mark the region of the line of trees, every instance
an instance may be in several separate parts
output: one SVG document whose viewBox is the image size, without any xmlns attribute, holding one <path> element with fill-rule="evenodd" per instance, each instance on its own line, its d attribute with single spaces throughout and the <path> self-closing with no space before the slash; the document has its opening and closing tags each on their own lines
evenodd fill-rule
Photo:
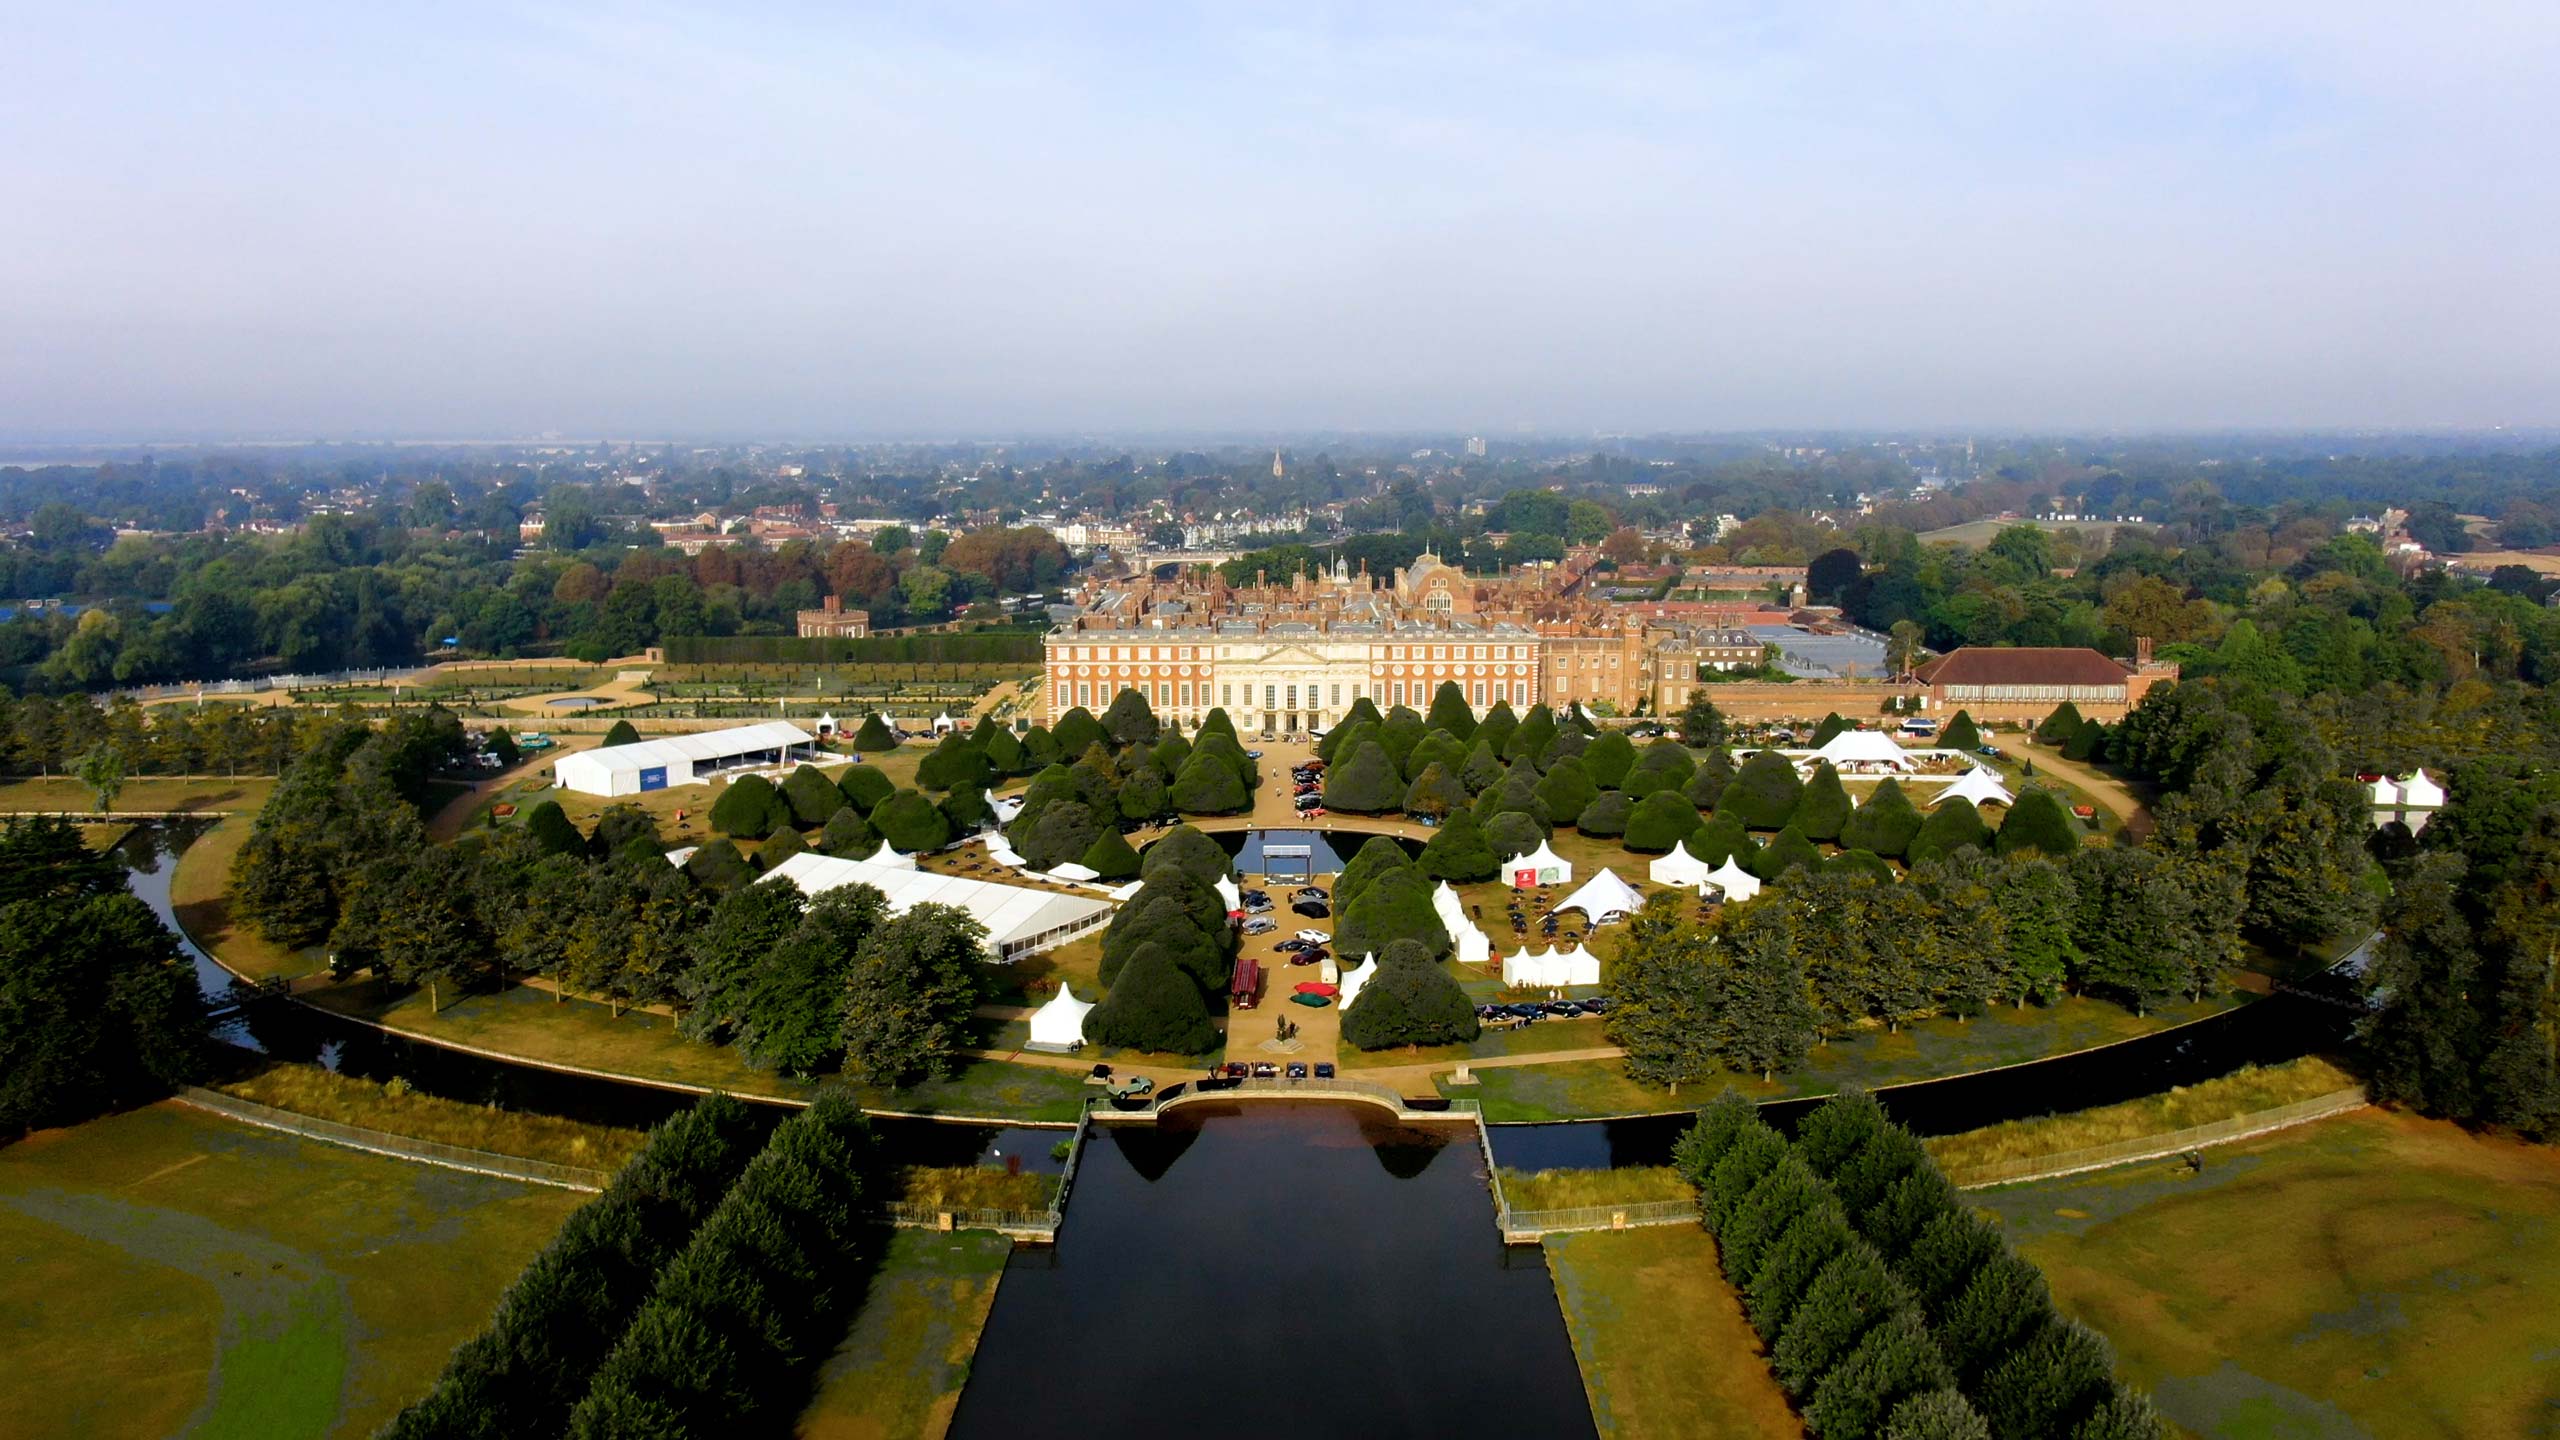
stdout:
<svg viewBox="0 0 2560 1440">
<path fill-rule="evenodd" d="M 206 1058 L 207 1024 L 197 983 L 166 926 L 128 889 L 122 866 L 112 856 L 89 849 L 76 827 L 58 818 L 13 819 L 0 828 L 0 1141 L 30 1129 L 72 1123 L 103 1111 L 156 1096 L 198 1077 Z"/>
<path fill-rule="evenodd" d="M 1238 939 L 1216 885 L 1231 875 L 1230 861 L 1218 844 L 1192 826 L 1175 827 L 1144 854 L 1140 890 L 1115 913 L 1103 937 L 1100 976 L 1108 991 L 1085 1019 L 1085 1037 L 1095 1043 L 1155 1053 L 1200 1054 L 1215 1048 L 1219 1037 L 1211 1017 L 1225 1007 Z"/>
<path fill-rule="evenodd" d="M 1966 1205 L 1911 1133 L 1891 1123 L 1871 1095 L 1846 1092 L 1809 1115 L 1792 1142 L 1762 1121 L 1754 1107 L 1727 1090 L 1675 1147 L 1675 1165 L 1699 1190 L 1702 1221 L 1716 1241 L 1721 1265 L 1769 1352 L 1771 1369 L 1819 1440 L 2153 1440 L 2166 1433 L 2145 1394 L 2115 1378 L 2110 1348 L 2096 1332 L 2059 1314 L 2036 1267 L 2010 1249 L 1997 1228 Z"/>
<path fill-rule="evenodd" d="M 1180 814 L 1231 814 L 1248 809 L 1261 778 L 1258 765 L 1244 750 L 1224 709 L 1211 710 L 1193 737 L 1185 739 L 1176 725 L 1160 724 L 1141 692 L 1124 688 L 1099 718 L 1080 706 L 1068 710 L 1046 737 L 1056 756 L 1037 769 L 1006 832 L 1011 846 L 1037 870 L 1080 861 L 1105 879 L 1125 879 L 1140 872 L 1137 857 L 1123 837 L 1124 832 Z"/>
</svg>

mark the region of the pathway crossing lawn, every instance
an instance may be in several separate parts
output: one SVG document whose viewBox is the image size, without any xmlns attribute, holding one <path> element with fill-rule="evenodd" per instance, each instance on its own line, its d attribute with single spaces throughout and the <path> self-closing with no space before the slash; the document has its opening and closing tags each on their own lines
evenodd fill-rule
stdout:
<svg viewBox="0 0 2560 1440">
<path fill-rule="evenodd" d="M 0 1430 L 11 1434 L 236 1437 L 368 1436 L 433 1379 L 453 1346 L 483 1326 L 499 1295 L 584 1195 L 453 1172 L 297 1140 L 166 1102 L 65 1130 L 41 1132 L 0 1150 L 0 1373 L 8 1376 Z"/>
<path fill-rule="evenodd" d="M 2441 1437 L 2479 1440 L 2560 1434 L 2560 1150 L 2473 1136 L 2451 1125 L 2371 1110 L 2208 1152 L 2200 1175 L 2165 1162 L 1981 1193 L 2044 1272 L 2066 1309 L 2107 1333 L 2130 1376 L 2151 1387 L 2165 1415 L 2207 1440 L 2309 1437 Z"/>
<path fill-rule="evenodd" d="M 1881 1029 L 1859 1031 L 1813 1050 L 1806 1068 L 1765 1085 L 1755 1076 L 1719 1076 L 1675 1094 L 1630 1080 L 1619 1060 L 1588 1060 L 1477 1070 L 1474 1086 L 1440 1085 L 1444 1095 L 1480 1097 L 1490 1122 L 1539 1121 L 1698 1108 L 1729 1084 L 1756 1102 L 1830 1093 L 1846 1082 L 1874 1088 L 1999 1067 L 2122 1041 L 2218 1013 L 2230 1004 L 2213 998 L 2198 1006 L 2183 1003 L 2142 1016 L 2107 1001 L 2068 997 L 2050 1006 L 1994 1009 L 1970 1021 L 1928 1019 L 1889 1035 Z M 1588 1020 L 1541 1022 L 1531 1030 L 1567 1029 L 1589 1046 L 1607 1044 L 1604 1029 Z"/>
<path fill-rule="evenodd" d="M 950 1233 L 903 1229 L 895 1231 L 882 1265 L 874 1275 L 849 1334 L 821 1369 L 817 1393 L 799 1420 L 797 1434 L 807 1440 L 938 1440 L 947 1430 L 1010 1249 L 1009 1241 L 991 1232 L 965 1231 Z"/>
<path fill-rule="evenodd" d="M 1775 1381 L 1736 1296 L 1721 1274 L 1714 1241 L 1695 1225 L 1559 1235 L 1545 1241 L 1548 1261 L 1600 1437 L 1681 1437 L 1685 1440 L 1801 1440 L 1804 1432 Z"/>
</svg>

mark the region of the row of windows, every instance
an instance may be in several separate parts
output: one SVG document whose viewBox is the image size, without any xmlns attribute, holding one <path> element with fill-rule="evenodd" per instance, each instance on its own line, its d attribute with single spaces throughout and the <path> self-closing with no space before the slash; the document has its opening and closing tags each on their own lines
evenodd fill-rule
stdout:
<svg viewBox="0 0 2560 1440">
<path fill-rule="evenodd" d="M 1944 687 L 1947 698 L 1952 701 L 1967 700 L 2051 703 L 2088 701 L 2122 704 L 2127 694 L 2125 686 L 2045 685 L 1949 685 Z"/>
<path fill-rule="evenodd" d="M 1071 646 L 1058 656 L 1059 662 L 1087 663 L 1121 661 L 1189 661 L 1210 659 L 1209 647 L 1184 645 Z M 1389 647 L 1392 659 L 1468 659 L 1472 650 L 1472 659 L 1533 659 L 1536 653 L 1533 646 L 1398 645 Z M 1236 650 L 1227 648 L 1216 651 L 1217 659 L 1236 659 Z"/>
</svg>

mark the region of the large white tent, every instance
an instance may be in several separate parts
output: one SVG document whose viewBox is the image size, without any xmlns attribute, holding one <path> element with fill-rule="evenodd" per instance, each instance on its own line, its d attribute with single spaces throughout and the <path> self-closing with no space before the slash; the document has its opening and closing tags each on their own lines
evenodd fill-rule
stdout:
<svg viewBox="0 0 2560 1440">
<path fill-rule="evenodd" d="M 1975 767 L 1941 789 L 1929 802 L 1932 807 L 1951 798 L 1963 798 L 1978 806 L 1985 803 L 2014 804 L 2014 798 L 1995 772 L 1983 767 Z"/>
<path fill-rule="evenodd" d="M 1086 1015 L 1095 1007 L 1095 1003 L 1076 1000 L 1069 985 L 1062 984 L 1055 996 L 1031 1015 L 1029 1022 L 1029 1038 L 1024 1048 L 1033 1051 L 1052 1053 L 1071 1053 L 1084 1044 L 1083 1026 Z"/>
<path fill-rule="evenodd" d="M 1433 894 L 1434 911 L 1453 941 L 1456 959 L 1462 964 L 1485 964 L 1491 956 L 1491 941 L 1471 921 L 1456 893 L 1444 879 Z"/>
<path fill-rule="evenodd" d="M 686 734 L 567 754 L 555 762 L 554 771 L 560 788 L 603 797 L 627 796 L 686 784 L 707 783 L 711 774 L 725 768 L 790 764 L 793 748 L 814 746 L 812 737 L 791 723 L 773 721 L 714 731 Z"/>
<path fill-rule="evenodd" d="M 1613 914 L 1631 914 L 1643 905 L 1641 893 L 1632 885 L 1616 876 L 1612 870 L 1606 868 L 1556 906 L 1557 912 L 1579 908 L 1594 924 Z"/>
<path fill-rule="evenodd" d="M 1762 886 L 1762 882 L 1743 868 L 1729 855 L 1722 865 L 1708 876 L 1705 883 L 1718 887 L 1727 902 L 1738 903 L 1755 898 Z"/>
<path fill-rule="evenodd" d="M 872 865 L 913 870 L 918 868 L 914 856 L 898 853 L 885 839 L 878 850 L 861 862 Z"/>
<path fill-rule="evenodd" d="M 1503 862 L 1500 871 L 1501 878 L 1515 888 L 1530 888 L 1541 885 L 1572 883 L 1573 869 L 1571 862 L 1556 854 L 1547 841 L 1542 840 L 1537 849 Z"/>
<path fill-rule="evenodd" d="M 788 878 L 810 897 L 847 884 L 868 884 L 884 893 L 891 914 L 902 914 L 919 903 L 938 903 L 963 908 L 987 928 L 992 958 L 1007 961 L 1053 948 L 1103 926 L 1115 911 L 1105 900 L 976 880 L 929 871 L 844 860 L 815 853 L 802 853 L 777 864 L 763 879 Z"/>
<path fill-rule="evenodd" d="M 1811 761 L 1828 761 L 1840 773 L 1867 773 L 1880 769 L 1907 771 L 1910 767 L 1909 759 L 1900 745 L 1882 732 L 1850 729 L 1842 731 L 1811 754 Z"/>
<path fill-rule="evenodd" d="M 1584 946 L 1578 945 L 1568 952 L 1551 948 L 1533 955 L 1525 947 L 1502 961 L 1502 977 L 1505 985 L 1522 988 L 1558 988 L 1570 986 L 1592 986 L 1600 983 L 1600 965 L 1597 957 Z"/>
<path fill-rule="evenodd" d="M 1683 838 L 1672 851 L 1652 861 L 1648 870 L 1648 877 L 1652 882 L 1692 890 L 1712 874 L 1712 867 L 1689 853 Z"/>
</svg>

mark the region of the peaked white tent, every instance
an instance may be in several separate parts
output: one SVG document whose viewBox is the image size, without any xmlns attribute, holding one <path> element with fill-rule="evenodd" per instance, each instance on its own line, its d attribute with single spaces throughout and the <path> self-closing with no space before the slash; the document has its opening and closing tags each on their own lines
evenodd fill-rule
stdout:
<svg viewBox="0 0 2560 1440">
<path fill-rule="evenodd" d="M 1876 731 L 1844 730 L 1813 752 L 1810 759 L 1817 762 L 1828 761 L 1841 773 L 1867 773 L 1879 769 L 1907 771 L 1911 765 L 1903 748 L 1887 735 Z"/>
<path fill-rule="evenodd" d="M 1712 874 L 1712 868 L 1686 851 L 1685 838 L 1668 853 L 1652 861 L 1648 870 L 1648 877 L 1652 882 L 1692 890 Z"/>
<path fill-rule="evenodd" d="M 1370 980 L 1374 978 L 1380 967 L 1374 952 L 1365 955 L 1359 968 L 1341 971 L 1338 1007 L 1345 1012 L 1351 1007 Z"/>
<path fill-rule="evenodd" d="M 1069 985 L 1062 984 L 1055 996 L 1032 1014 L 1029 1023 L 1029 1037 L 1024 1049 L 1052 1053 L 1068 1053 L 1080 1048 L 1084 1042 L 1083 1026 L 1086 1015 L 1095 1007 L 1095 1003 L 1076 1000 Z"/>
<path fill-rule="evenodd" d="M 1733 857 L 1728 856 L 1722 865 L 1708 876 L 1706 882 L 1721 890 L 1726 902 L 1739 903 L 1754 898 L 1762 887 L 1762 882 L 1741 867 Z"/>
<path fill-rule="evenodd" d="M 1555 853 L 1547 841 L 1542 840 L 1536 850 L 1504 862 L 1500 871 L 1501 878 L 1515 888 L 1531 888 L 1539 885 L 1572 883 L 1573 868 L 1570 862 Z"/>
<path fill-rule="evenodd" d="M 884 839 L 879 850 L 860 862 L 865 864 L 913 870 L 918 868 L 913 856 L 900 854 Z"/>
<path fill-rule="evenodd" d="M 1079 883 L 1099 879 L 1098 871 L 1081 863 L 1071 861 L 1057 866 L 1047 873 L 1050 878 L 1071 883 Z"/>
<path fill-rule="evenodd" d="M 1435 914 L 1452 939 L 1456 958 L 1461 964 L 1486 964 L 1491 955 L 1491 941 L 1471 922 L 1456 892 L 1443 880 L 1434 892 L 1433 903 Z"/>
<path fill-rule="evenodd" d="M 1593 923 L 1599 923 L 1606 917 L 1615 913 L 1631 914 L 1642 906 L 1642 896 L 1632 885 L 1616 876 L 1612 870 L 1605 868 L 1556 907 L 1557 912 L 1580 908 Z"/>
<path fill-rule="evenodd" d="M 2014 804 L 2014 798 L 1995 772 L 1976 766 L 1942 789 L 1929 803 L 1934 806 L 1951 798 L 1963 798 L 1978 806 L 1985 803 Z"/>
<path fill-rule="evenodd" d="M 2406 808 L 2441 808 L 2445 802 L 2447 792 L 2421 768 L 2399 784 L 2399 803 Z"/>
<path fill-rule="evenodd" d="M 1535 955 L 1524 948 L 1503 960 L 1503 980 L 1506 985 L 1523 988 L 1554 988 L 1597 985 L 1600 979 L 1599 960 L 1585 947 L 1577 945 L 1572 951 L 1560 951 L 1552 947 Z"/>
<path fill-rule="evenodd" d="M 1214 888 L 1221 898 L 1224 910 L 1232 913 L 1242 909 L 1241 887 L 1234 880 L 1221 876 L 1214 884 Z"/>
</svg>

